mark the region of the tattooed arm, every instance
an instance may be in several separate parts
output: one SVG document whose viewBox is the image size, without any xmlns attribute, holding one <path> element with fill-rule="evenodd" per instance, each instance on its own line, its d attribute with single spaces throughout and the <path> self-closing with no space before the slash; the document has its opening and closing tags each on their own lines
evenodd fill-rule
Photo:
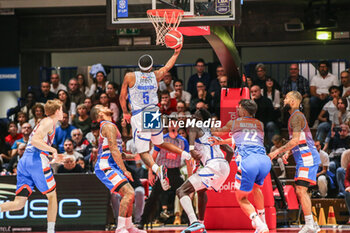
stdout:
<svg viewBox="0 0 350 233">
<path fill-rule="evenodd" d="M 304 122 L 303 117 L 299 114 L 295 114 L 292 118 L 290 122 L 293 132 L 292 139 L 286 144 L 274 151 L 269 154 L 269 156 L 272 160 L 274 158 L 279 154 L 290 150 L 293 148 L 298 145 L 301 132 L 301 131 L 304 126 Z M 289 152 L 288 155 L 290 154 Z"/>
</svg>

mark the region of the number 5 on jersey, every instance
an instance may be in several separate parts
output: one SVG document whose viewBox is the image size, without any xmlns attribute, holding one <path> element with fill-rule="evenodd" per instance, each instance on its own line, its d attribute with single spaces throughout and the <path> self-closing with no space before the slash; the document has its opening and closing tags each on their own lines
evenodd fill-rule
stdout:
<svg viewBox="0 0 350 233">
<path fill-rule="evenodd" d="M 145 104 L 149 104 L 149 93 L 147 92 L 143 92 L 143 103 Z"/>
</svg>

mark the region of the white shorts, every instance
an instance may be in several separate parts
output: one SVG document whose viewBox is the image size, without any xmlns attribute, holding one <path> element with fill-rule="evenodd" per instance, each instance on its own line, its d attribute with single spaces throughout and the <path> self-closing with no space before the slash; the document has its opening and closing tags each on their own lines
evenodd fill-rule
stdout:
<svg viewBox="0 0 350 233">
<path fill-rule="evenodd" d="M 225 159 L 213 159 L 206 164 L 206 166 L 197 171 L 197 172 L 188 178 L 188 179 L 195 189 L 196 191 L 204 189 L 212 189 L 216 191 L 218 191 L 229 175 L 230 171 L 230 167 L 228 163 Z"/>
<path fill-rule="evenodd" d="M 136 115 L 131 117 L 131 123 L 133 135 L 133 138 L 137 152 L 137 153 L 141 153 L 150 151 L 150 142 L 151 140 L 154 145 L 159 145 L 163 143 L 163 128 L 156 130 L 157 131 L 142 132 L 143 127 L 142 126 L 143 122 L 142 121 L 142 113 L 140 113 Z"/>
</svg>

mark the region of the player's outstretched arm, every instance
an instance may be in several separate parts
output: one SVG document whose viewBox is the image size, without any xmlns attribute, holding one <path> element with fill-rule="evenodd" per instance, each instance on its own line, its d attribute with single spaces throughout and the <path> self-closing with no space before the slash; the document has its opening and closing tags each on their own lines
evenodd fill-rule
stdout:
<svg viewBox="0 0 350 233">
<path fill-rule="evenodd" d="M 118 148 L 116 139 L 119 133 L 114 125 L 110 124 L 106 124 L 102 129 L 102 135 L 106 137 L 107 137 L 108 143 L 112 156 L 114 160 L 118 166 L 123 172 L 123 173 L 129 180 L 133 181 L 133 179 L 131 173 L 127 171 L 127 170 L 124 164 L 121 153 L 120 153 Z"/>
<path fill-rule="evenodd" d="M 128 90 L 129 84 L 131 82 L 132 78 L 132 73 L 127 73 L 124 78 L 123 83 L 122 85 L 119 99 L 120 103 L 123 113 L 123 117 L 129 124 L 130 122 L 131 115 L 128 111 L 127 106 Z"/>
<path fill-rule="evenodd" d="M 226 159 L 228 163 L 230 163 L 234 154 L 234 152 L 232 148 L 226 144 L 224 145 L 220 145 L 220 150 L 221 148 L 224 152 L 225 150 L 226 155 L 225 159 Z"/>
<path fill-rule="evenodd" d="M 232 127 L 233 121 L 234 120 L 229 120 L 231 121 L 228 121 L 224 127 L 220 128 L 211 128 L 211 131 L 212 135 L 219 137 L 221 137 L 230 132 Z"/>
<path fill-rule="evenodd" d="M 173 56 L 169 59 L 165 66 L 154 72 L 156 74 L 157 82 L 160 82 L 163 78 L 165 74 L 166 73 L 174 66 L 177 59 L 179 55 L 182 48 L 182 44 L 178 49 L 175 49 Z"/>
<path fill-rule="evenodd" d="M 31 140 L 31 143 L 32 145 L 40 150 L 50 152 L 54 154 L 55 157 L 57 154 L 57 150 L 53 147 L 50 146 L 45 143 L 44 138 L 51 132 L 49 131 L 53 129 L 53 120 L 50 118 L 46 118 L 42 120 L 41 120 L 40 124 L 36 130 Z"/>
<path fill-rule="evenodd" d="M 288 143 L 279 148 L 272 152 L 268 155 L 271 159 L 275 158 L 278 154 L 291 150 L 293 148 L 298 145 L 302 128 L 303 128 L 303 124 L 304 120 L 302 116 L 298 114 L 297 114 L 293 116 L 290 122 L 291 122 L 291 126 L 293 131 L 292 138 Z"/>
<path fill-rule="evenodd" d="M 227 144 L 232 145 L 232 139 L 231 137 L 224 140 L 220 140 L 214 137 L 209 137 L 209 141 L 211 142 L 211 146 L 216 145 L 225 145 Z"/>
</svg>

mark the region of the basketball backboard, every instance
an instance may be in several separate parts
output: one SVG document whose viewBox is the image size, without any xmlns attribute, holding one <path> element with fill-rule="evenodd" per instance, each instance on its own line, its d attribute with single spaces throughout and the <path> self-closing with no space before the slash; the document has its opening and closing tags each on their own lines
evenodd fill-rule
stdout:
<svg viewBox="0 0 350 233">
<path fill-rule="evenodd" d="M 241 0 L 107 0 L 107 29 L 130 28 L 141 28 L 152 27 L 152 24 L 147 17 L 146 10 L 155 9 L 180 9 L 184 10 L 184 16 L 181 22 L 180 26 L 212 26 L 216 25 L 227 26 L 238 24 L 240 23 Z"/>
</svg>

